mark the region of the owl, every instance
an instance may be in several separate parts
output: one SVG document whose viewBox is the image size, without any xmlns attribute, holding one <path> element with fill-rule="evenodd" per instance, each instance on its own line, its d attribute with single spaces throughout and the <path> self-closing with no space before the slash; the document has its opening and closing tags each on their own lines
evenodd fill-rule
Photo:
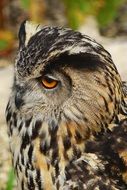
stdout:
<svg viewBox="0 0 127 190">
<path fill-rule="evenodd" d="M 118 72 L 109 53 L 102 46 L 88 36 L 72 30 L 68 28 L 43 26 L 26 21 L 21 24 L 19 31 L 19 48 L 16 59 L 14 69 L 14 80 L 12 90 L 6 110 L 6 117 L 8 128 L 8 132 L 10 143 L 10 150 L 12 154 L 12 161 L 16 175 L 18 190 L 127 190 L 127 84 L 122 82 Z"/>
</svg>

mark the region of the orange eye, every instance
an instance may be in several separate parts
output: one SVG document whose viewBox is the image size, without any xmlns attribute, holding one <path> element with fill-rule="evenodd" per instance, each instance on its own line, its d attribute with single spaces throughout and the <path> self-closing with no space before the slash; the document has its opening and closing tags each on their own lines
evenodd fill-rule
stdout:
<svg viewBox="0 0 127 190">
<path fill-rule="evenodd" d="M 58 82 L 57 80 L 50 78 L 46 76 L 42 79 L 42 83 L 45 88 L 50 89 L 55 88 L 57 86 Z"/>
</svg>

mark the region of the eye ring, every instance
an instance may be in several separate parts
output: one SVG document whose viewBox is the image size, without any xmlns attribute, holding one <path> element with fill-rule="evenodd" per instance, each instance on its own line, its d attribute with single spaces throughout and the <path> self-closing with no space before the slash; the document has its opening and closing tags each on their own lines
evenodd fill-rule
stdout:
<svg viewBox="0 0 127 190">
<path fill-rule="evenodd" d="M 58 85 L 58 81 L 48 76 L 44 76 L 41 80 L 41 82 L 44 88 L 48 89 L 52 89 L 56 87 Z"/>
</svg>

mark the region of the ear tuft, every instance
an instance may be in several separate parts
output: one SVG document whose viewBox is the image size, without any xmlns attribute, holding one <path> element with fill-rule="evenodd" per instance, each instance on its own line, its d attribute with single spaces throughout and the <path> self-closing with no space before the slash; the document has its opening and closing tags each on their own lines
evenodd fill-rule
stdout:
<svg viewBox="0 0 127 190">
<path fill-rule="evenodd" d="M 27 46 L 28 42 L 32 36 L 36 34 L 36 33 L 42 29 L 42 26 L 38 24 L 33 23 L 28 21 L 24 21 L 21 25 L 19 31 L 19 47 L 26 46 Z"/>
<path fill-rule="evenodd" d="M 26 20 L 22 22 L 20 26 L 18 35 L 19 41 L 19 47 L 20 47 L 24 46 L 26 38 L 26 34 L 25 27 Z"/>
</svg>

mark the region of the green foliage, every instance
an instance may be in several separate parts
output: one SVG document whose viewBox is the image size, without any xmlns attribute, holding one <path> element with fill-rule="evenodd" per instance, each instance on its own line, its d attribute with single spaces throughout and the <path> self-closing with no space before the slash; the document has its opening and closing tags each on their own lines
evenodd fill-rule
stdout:
<svg viewBox="0 0 127 190">
<path fill-rule="evenodd" d="M 117 11 L 119 7 L 124 1 L 125 0 L 119 0 L 121 1 L 117 0 L 105 0 L 104 5 L 99 11 L 97 15 L 97 19 L 101 27 L 106 26 L 112 22 L 113 20 L 117 15 Z"/>
<path fill-rule="evenodd" d="M 94 15 L 97 19 L 100 26 L 100 27 L 104 27 L 111 23 L 116 16 L 117 15 L 117 11 L 120 5 L 126 1 L 124 0 L 58 0 L 64 2 L 66 10 L 66 15 L 68 19 L 68 25 L 75 29 L 83 22 L 85 17 L 89 15 Z M 32 1 L 30 0 L 20 0 L 21 4 L 22 7 L 28 11 L 29 8 Z"/>
<path fill-rule="evenodd" d="M 94 10 L 94 6 L 97 0 L 93 0 L 95 1 L 91 0 L 87 1 L 88 0 L 63 0 L 65 4 L 66 10 L 67 15 L 69 24 L 73 29 L 74 27 L 74 29 L 78 27 L 81 21 L 83 20 L 84 16 L 84 15 L 91 14 Z"/>
<path fill-rule="evenodd" d="M 30 0 L 19 0 L 21 1 L 21 5 L 24 9 L 28 10 L 30 4 Z"/>
<path fill-rule="evenodd" d="M 1 51 L 7 48 L 8 46 L 8 42 L 6 40 L 2 39 L 0 39 L 0 51 Z"/>
<path fill-rule="evenodd" d="M 78 27 L 86 16 L 90 15 L 94 15 L 97 19 L 100 26 L 101 27 L 106 26 L 116 17 L 118 8 L 123 4 L 125 0 L 63 0 L 65 4 L 66 10 L 67 15 L 69 24 L 74 29 Z"/>
<path fill-rule="evenodd" d="M 15 178 L 13 169 L 11 169 L 8 174 L 8 180 L 6 186 L 6 190 L 13 190 Z"/>
</svg>

